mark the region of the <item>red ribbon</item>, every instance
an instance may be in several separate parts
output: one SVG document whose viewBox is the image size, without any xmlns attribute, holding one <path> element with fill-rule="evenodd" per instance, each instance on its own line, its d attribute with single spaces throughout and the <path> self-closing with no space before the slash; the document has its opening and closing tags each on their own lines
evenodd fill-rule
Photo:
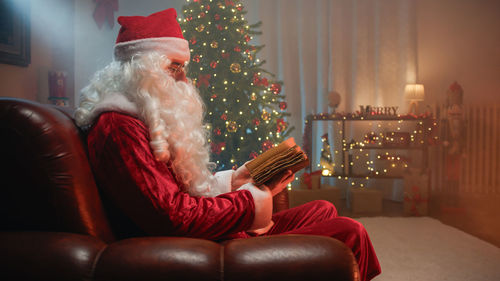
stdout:
<svg viewBox="0 0 500 281">
<path fill-rule="evenodd" d="M 100 30 L 106 20 L 110 28 L 114 28 L 114 12 L 118 11 L 118 0 L 94 0 L 96 3 L 96 7 L 93 16 L 94 19 L 99 28 Z"/>
<path fill-rule="evenodd" d="M 197 87 L 200 87 L 202 85 L 206 87 L 209 87 L 210 83 L 209 82 L 210 77 L 211 79 L 211 75 L 209 74 L 205 74 L 207 75 L 200 74 L 198 77 Z"/>
<path fill-rule="evenodd" d="M 410 203 L 412 204 L 410 208 L 411 213 L 417 216 L 421 215 L 420 214 L 416 206 L 422 203 L 428 202 L 428 199 L 422 196 L 420 192 L 420 188 L 417 186 L 412 186 L 412 192 L 411 196 L 410 196 L 406 194 L 404 198 L 405 201 Z"/>
<path fill-rule="evenodd" d="M 309 173 L 305 172 L 303 173 L 304 185 L 305 183 L 308 189 L 312 189 L 312 176 L 315 175 L 321 175 L 322 171 L 320 170 Z"/>
</svg>

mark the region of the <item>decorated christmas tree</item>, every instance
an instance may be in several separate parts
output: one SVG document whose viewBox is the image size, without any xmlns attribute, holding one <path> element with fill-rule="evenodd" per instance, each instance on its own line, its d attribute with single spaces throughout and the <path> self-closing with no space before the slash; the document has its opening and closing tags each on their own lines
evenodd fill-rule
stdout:
<svg viewBox="0 0 500 281">
<path fill-rule="evenodd" d="M 281 92 L 282 82 L 273 80 L 274 75 L 262 68 L 265 61 L 257 60 L 257 54 L 264 46 L 251 44 L 252 37 L 261 33 L 257 30 L 261 23 L 250 25 L 244 17 L 245 13 L 240 0 L 187 0 L 187 4 L 183 6 L 183 17 L 181 24 L 185 38 L 190 42 L 191 60 L 188 66 L 188 75 L 198 88 L 207 108 L 206 120 L 211 133 L 209 140 L 212 151 L 212 161 L 216 162 L 219 170 L 237 167 L 284 140 L 291 131 L 285 119 L 288 115 L 285 111 L 287 105 Z"/>
</svg>

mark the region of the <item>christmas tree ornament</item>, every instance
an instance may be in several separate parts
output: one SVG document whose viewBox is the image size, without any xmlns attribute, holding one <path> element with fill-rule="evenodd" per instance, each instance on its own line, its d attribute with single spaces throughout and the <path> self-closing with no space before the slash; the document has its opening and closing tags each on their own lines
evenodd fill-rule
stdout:
<svg viewBox="0 0 500 281">
<path fill-rule="evenodd" d="M 230 56 L 229 53 L 222 53 L 221 55 L 223 59 L 226 59 Z"/>
<path fill-rule="evenodd" d="M 210 81 L 211 75 L 212 74 L 201 74 L 198 76 L 197 83 L 197 87 L 199 87 L 203 86 L 208 88 L 210 84 L 209 79 Z"/>
<path fill-rule="evenodd" d="M 283 120 L 285 119 L 280 118 L 278 119 L 277 120 L 277 127 L 276 132 L 279 133 L 280 133 L 286 129 L 287 125 L 287 123 Z"/>
<path fill-rule="evenodd" d="M 224 29 L 222 25 L 219 24 L 216 26 L 218 30 L 222 31 Z"/>
<path fill-rule="evenodd" d="M 237 73 L 241 72 L 241 67 L 239 63 L 233 63 L 230 65 L 230 69 L 232 73 Z"/>
<path fill-rule="evenodd" d="M 230 121 L 226 124 L 226 128 L 228 132 L 233 133 L 237 131 L 238 125 L 237 127 L 237 122 L 235 121 Z"/>
<path fill-rule="evenodd" d="M 207 4 L 206 6 L 206 10 L 209 11 L 210 9 L 210 5 Z"/>
<path fill-rule="evenodd" d="M 238 46 L 237 45 L 234 49 L 235 52 L 241 52 L 241 48 Z"/>
<path fill-rule="evenodd" d="M 219 14 L 215 14 L 214 17 L 214 18 L 216 21 L 220 20 L 220 15 Z"/>
<path fill-rule="evenodd" d="M 281 91 L 281 85 L 277 83 L 273 83 L 272 85 L 271 83 L 271 87 L 270 89 L 272 93 L 276 95 L 280 93 Z"/>
<path fill-rule="evenodd" d="M 273 143 L 269 140 L 267 140 L 263 142 L 262 145 L 262 151 L 265 151 L 273 147 Z"/>
<path fill-rule="evenodd" d="M 218 48 L 218 42 L 214 40 L 214 41 L 211 42 L 210 45 L 212 48 Z"/>
<path fill-rule="evenodd" d="M 205 25 L 203 24 L 198 25 L 195 29 L 196 29 L 196 31 L 200 32 L 204 31 L 205 27 Z"/>
<path fill-rule="evenodd" d="M 223 113 L 221 116 L 221 119 L 225 121 L 227 120 L 227 114 Z"/>
<path fill-rule="evenodd" d="M 210 65 L 212 68 L 216 68 L 217 66 L 217 62 L 216 61 L 212 61 L 210 64 Z"/>
<path fill-rule="evenodd" d="M 196 37 L 193 36 L 189 41 L 191 45 L 192 45 L 196 44 L 197 40 L 196 41 Z"/>
<path fill-rule="evenodd" d="M 258 153 L 257 153 L 254 151 L 252 151 L 249 156 L 250 159 L 254 159 L 258 157 Z"/>
<path fill-rule="evenodd" d="M 252 93 L 250 97 L 251 100 L 253 101 L 257 100 L 257 94 L 256 93 Z"/>
<path fill-rule="evenodd" d="M 269 121 L 271 117 L 271 114 L 265 110 L 264 109 L 261 115 L 262 120 L 267 121 Z"/>
<path fill-rule="evenodd" d="M 341 99 L 341 97 L 339 93 L 335 91 L 330 91 L 328 95 L 328 102 L 329 100 L 328 106 L 333 109 L 333 114 L 340 103 Z"/>
<path fill-rule="evenodd" d="M 248 56 L 248 59 L 252 61 L 253 59 L 253 57 L 250 53 Z"/>
<path fill-rule="evenodd" d="M 194 62 L 199 63 L 200 61 L 200 56 L 198 55 L 193 56 L 193 59 L 192 59 Z"/>
<path fill-rule="evenodd" d="M 201 17 L 199 18 L 201 18 L 205 17 L 205 13 L 203 12 L 201 12 L 199 16 Z"/>
<path fill-rule="evenodd" d="M 249 35 L 245 35 L 244 37 L 247 43 L 248 42 L 252 39 L 251 38 Z"/>
<path fill-rule="evenodd" d="M 280 101 L 279 106 L 281 110 L 285 110 L 287 107 L 287 103 L 285 102 L 281 102 Z"/>
<path fill-rule="evenodd" d="M 218 136 L 222 135 L 221 134 L 221 129 L 219 128 L 215 128 L 213 131 L 214 134 Z"/>
<path fill-rule="evenodd" d="M 254 120 L 253 118 L 253 123 L 255 126 L 259 126 L 260 124 L 260 120 L 256 118 Z"/>
<path fill-rule="evenodd" d="M 213 99 L 217 98 L 217 94 L 212 94 L 211 97 Z"/>
</svg>

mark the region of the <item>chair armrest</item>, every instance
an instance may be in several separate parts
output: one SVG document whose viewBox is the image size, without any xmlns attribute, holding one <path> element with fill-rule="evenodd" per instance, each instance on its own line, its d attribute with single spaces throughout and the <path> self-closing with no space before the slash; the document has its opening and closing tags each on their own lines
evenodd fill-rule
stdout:
<svg viewBox="0 0 500 281">
<path fill-rule="evenodd" d="M 105 249 L 106 245 L 100 240 L 92 236 L 69 233 L 45 232 L 0 232 L 0 248 L 2 253 L 0 256 L 0 271 L 4 280 L 92 280 L 94 263 L 98 258 L 99 254 Z"/>
<path fill-rule="evenodd" d="M 176 237 L 149 237 L 125 239 L 108 245 L 93 236 L 68 233 L 40 232 L 0 232 L 0 271 L 7 280 L 118 280 L 122 281 L 133 280 L 224 280 L 228 281 L 261 280 L 358 280 L 359 276 L 357 264 L 350 249 L 339 241 L 329 237 L 305 235 L 282 235 L 233 240 L 220 244 L 208 240 Z"/>
<path fill-rule="evenodd" d="M 278 235 L 228 241 L 224 249 L 224 280 L 244 281 L 249 280 L 333 280 L 359 280 L 359 268 L 351 250 L 341 242 L 330 237 L 306 235 Z"/>
</svg>

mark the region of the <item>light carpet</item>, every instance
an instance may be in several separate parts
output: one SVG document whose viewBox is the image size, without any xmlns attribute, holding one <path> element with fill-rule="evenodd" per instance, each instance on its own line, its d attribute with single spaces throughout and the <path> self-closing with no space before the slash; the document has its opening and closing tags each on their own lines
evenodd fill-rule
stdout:
<svg viewBox="0 0 500 281">
<path fill-rule="evenodd" d="M 439 280 L 468 281 L 500 281 L 500 248 L 455 228 L 446 225 L 435 219 L 428 217 L 367 217 L 355 219 L 364 225 L 369 234 L 380 262 L 382 270 L 382 274 L 376 277 L 373 281 L 435 281 Z"/>
</svg>

